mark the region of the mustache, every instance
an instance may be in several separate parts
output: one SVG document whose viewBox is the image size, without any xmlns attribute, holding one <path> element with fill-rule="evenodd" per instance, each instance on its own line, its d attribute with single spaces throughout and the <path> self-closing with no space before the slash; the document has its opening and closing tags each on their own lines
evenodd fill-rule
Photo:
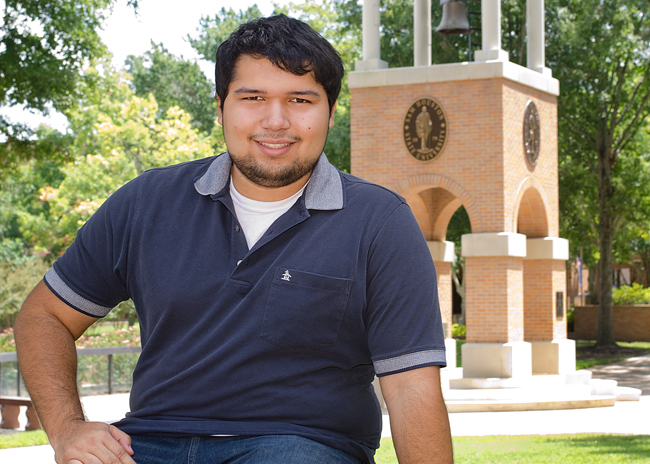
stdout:
<svg viewBox="0 0 650 464">
<path fill-rule="evenodd" d="M 249 140 L 257 141 L 261 139 L 282 140 L 288 140 L 292 142 L 297 142 L 302 141 L 301 137 L 295 135 L 282 133 L 263 133 L 259 134 L 254 134 L 249 136 Z"/>
</svg>

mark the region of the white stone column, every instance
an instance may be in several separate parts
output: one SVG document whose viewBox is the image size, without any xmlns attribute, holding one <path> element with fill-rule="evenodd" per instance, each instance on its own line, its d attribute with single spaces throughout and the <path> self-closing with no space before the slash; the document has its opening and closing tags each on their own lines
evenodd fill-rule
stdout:
<svg viewBox="0 0 650 464">
<path fill-rule="evenodd" d="M 482 45 L 482 50 L 475 51 L 475 61 L 508 61 L 508 53 L 501 49 L 501 0 L 481 0 Z"/>
<path fill-rule="evenodd" d="M 388 63 L 380 59 L 380 0 L 364 0 L 362 14 L 362 26 L 363 42 L 362 44 L 363 60 L 355 62 L 355 71 L 388 68 Z"/>
<path fill-rule="evenodd" d="M 526 5 L 527 51 L 527 67 L 535 71 L 551 77 L 551 70 L 545 67 L 545 34 L 544 23 L 545 19 L 544 4 L 544 0 L 527 0 Z"/>
<path fill-rule="evenodd" d="M 532 356 L 530 343 L 523 341 L 523 287 L 522 283 L 523 259 L 526 255 L 526 236 L 518 233 L 500 232 L 502 233 L 478 233 L 462 235 L 462 254 L 465 258 L 467 337 L 467 342 L 462 347 L 463 379 L 450 380 L 452 388 L 474 388 L 487 378 L 500 379 L 500 386 L 518 386 L 520 382 L 526 382 L 532 375 Z"/>
<path fill-rule="evenodd" d="M 451 274 L 453 271 L 451 264 L 455 259 L 454 243 L 449 241 L 427 241 L 428 247 L 435 265 L 438 281 L 438 295 L 439 303 L 443 324 L 447 323 L 447 332 L 445 333 L 446 367 L 441 370 L 441 383 L 444 389 L 449 389 L 449 380 L 452 378 L 458 378 L 462 373 L 457 371 L 456 351 L 456 340 L 450 337 L 452 321 L 452 299 L 453 283 Z"/>
<path fill-rule="evenodd" d="M 432 45 L 431 10 L 431 0 L 414 0 L 414 66 L 430 66 L 432 53 L 431 49 Z"/>
<path fill-rule="evenodd" d="M 569 243 L 566 239 L 555 237 L 526 239 L 527 252 L 524 268 L 524 293 L 529 295 L 527 299 L 525 295 L 525 321 L 529 314 L 534 325 L 533 340 L 529 340 L 532 350 L 532 364 L 533 374 L 568 374 L 576 371 L 576 354 L 575 341 L 566 338 L 566 326 L 562 324 L 557 326 L 556 308 L 553 301 L 556 297 L 557 285 L 554 281 L 553 275 L 554 263 L 560 262 L 564 270 L 564 262 L 569 259 Z M 531 285 L 531 279 L 534 279 L 535 288 L 527 289 L 526 285 Z M 528 270 L 533 273 L 530 280 L 525 276 Z M 545 333 L 549 334 L 547 338 L 539 337 Z M 562 285 L 561 289 L 564 293 L 566 289 Z M 525 329 L 526 338 L 530 337 Z M 566 282 L 564 276 L 561 281 Z"/>
</svg>

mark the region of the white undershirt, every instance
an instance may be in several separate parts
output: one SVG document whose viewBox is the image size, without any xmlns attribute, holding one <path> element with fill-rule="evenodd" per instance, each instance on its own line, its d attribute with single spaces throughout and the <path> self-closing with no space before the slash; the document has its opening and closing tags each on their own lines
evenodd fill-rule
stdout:
<svg viewBox="0 0 650 464">
<path fill-rule="evenodd" d="M 244 233 L 249 249 L 258 241 L 274 221 L 290 209 L 301 195 L 307 184 L 300 189 L 297 193 L 283 200 L 266 202 L 253 200 L 242 195 L 236 190 L 231 178 L 230 185 L 230 191 L 238 221 Z"/>
</svg>

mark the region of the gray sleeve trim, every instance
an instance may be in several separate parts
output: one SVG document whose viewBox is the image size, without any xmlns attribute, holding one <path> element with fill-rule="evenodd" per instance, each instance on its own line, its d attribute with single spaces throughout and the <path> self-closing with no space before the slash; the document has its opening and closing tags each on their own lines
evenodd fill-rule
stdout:
<svg viewBox="0 0 650 464">
<path fill-rule="evenodd" d="M 71 289 L 60 277 L 53 267 L 51 267 L 46 274 L 44 278 L 47 282 L 48 286 L 64 301 L 69 305 L 82 312 L 95 317 L 103 317 L 107 315 L 112 308 L 98 305 L 80 296 Z"/>
<path fill-rule="evenodd" d="M 373 361 L 376 375 L 386 374 L 405 370 L 419 366 L 428 365 L 438 365 L 436 364 L 446 365 L 445 349 L 440 350 L 428 350 L 416 352 L 392 358 L 375 361 Z"/>
</svg>

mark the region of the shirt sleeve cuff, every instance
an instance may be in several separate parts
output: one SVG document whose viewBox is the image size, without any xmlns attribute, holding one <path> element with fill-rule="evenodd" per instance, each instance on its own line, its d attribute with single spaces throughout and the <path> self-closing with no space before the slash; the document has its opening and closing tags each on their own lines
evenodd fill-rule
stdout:
<svg viewBox="0 0 650 464">
<path fill-rule="evenodd" d="M 412 369 L 432 365 L 439 365 L 446 366 L 445 349 L 439 350 L 430 350 L 420 351 L 386 359 L 373 361 L 376 375 L 381 376 L 409 370 Z"/>
<path fill-rule="evenodd" d="M 59 297 L 64 302 L 75 309 L 87 315 L 94 317 L 104 317 L 110 312 L 112 308 L 99 305 L 92 302 L 75 293 L 61 278 L 52 266 L 45 275 L 44 280 L 49 289 Z"/>
</svg>

